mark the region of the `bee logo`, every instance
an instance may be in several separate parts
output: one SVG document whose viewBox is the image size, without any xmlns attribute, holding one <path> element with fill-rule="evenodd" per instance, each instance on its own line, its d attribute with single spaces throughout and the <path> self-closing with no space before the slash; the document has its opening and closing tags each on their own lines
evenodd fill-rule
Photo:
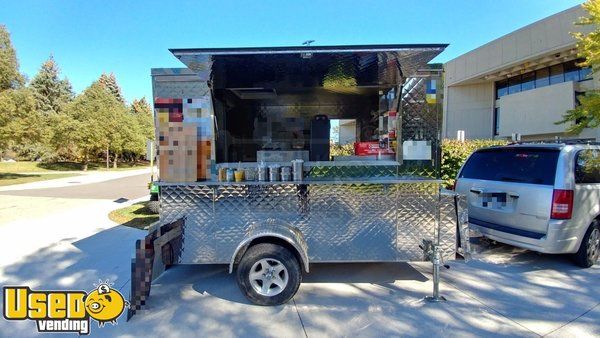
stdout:
<svg viewBox="0 0 600 338">
<path fill-rule="evenodd" d="M 88 293 L 85 299 L 85 308 L 90 317 L 97 321 L 99 327 L 103 327 L 108 322 L 116 326 L 117 322 L 117 319 L 129 305 L 120 292 L 112 288 L 108 281 L 104 282 L 100 281 L 98 285 L 94 284 L 96 288 Z"/>
</svg>

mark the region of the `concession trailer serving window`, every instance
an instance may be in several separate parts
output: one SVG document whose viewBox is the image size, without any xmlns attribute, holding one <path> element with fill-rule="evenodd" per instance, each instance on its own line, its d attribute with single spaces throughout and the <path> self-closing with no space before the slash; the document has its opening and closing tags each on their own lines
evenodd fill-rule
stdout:
<svg viewBox="0 0 600 338">
<path fill-rule="evenodd" d="M 288 161 L 297 157 L 306 161 L 356 160 L 384 159 L 402 162 L 407 159 L 410 168 L 419 167 L 428 168 L 431 176 L 435 175 L 441 109 L 437 81 L 442 71 L 427 64 L 447 46 L 445 44 L 421 45 L 321 46 L 256 48 L 178 49 L 170 50 L 189 69 L 153 69 L 153 84 L 158 127 L 160 176 L 163 181 L 194 181 L 215 179 L 220 164 Z M 329 120 L 350 119 L 356 121 L 356 150 L 349 156 L 334 158 L 329 149 L 331 136 Z M 430 152 L 420 157 L 413 156 L 420 151 Z"/>
</svg>

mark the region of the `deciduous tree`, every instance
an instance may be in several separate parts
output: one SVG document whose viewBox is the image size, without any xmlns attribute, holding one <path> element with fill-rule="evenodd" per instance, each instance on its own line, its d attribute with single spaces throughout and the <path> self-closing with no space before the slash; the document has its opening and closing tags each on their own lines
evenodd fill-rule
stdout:
<svg viewBox="0 0 600 338">
<path fill-rule="evenodd" d="M 123 123 L 121 118 L 126 112 L 125 107 L 98 82 L 94 83 L 73 100 L 65 109 L 66 114 L 60 114 L 57 120 L 58 125 L 53 138 L 53 143 L 58 147 L 71 146 L 78 151 L 79 158 L 82 162 L 84 170 L 88 169 L 87 165 L 92 158 L 107 150 L 119 135 Z"/>
<path fill-rule="evenodd" d="M 578 42 L 577 45 L 579 56 L 585 59 L 581 66 L 592 67 L 592 74 L 597 74 L 600 69 L 600 0 L 590 0 L 582 5 L 588 13 L 587 17 L 581 18 L 576 24 L 586 26 L 591 26 L 595 29 L 588 34 L 576 33 L 574 35 Z M 580 103 L 576 108 L 567 112 L 557 124 L 569 123 L 570 125 L 566 131 L 573 134 L 578 134 L 586 128 L 593 128 L 600 127 L 600 92 L 596 90 L 594 91 L 589 91 L 579 99 Z"/>
<path fill-rule="evenodd" d="M 40 120 L 35 108 L 35 101 L 33 93 L 27 88 L 19 88 L 17 89 L 8 89 L 0 92 L 0 152 L 4 151 L 12 146 L 29 142 L 38 142 L 41 136 L 40 127 Z"/>
</svg>

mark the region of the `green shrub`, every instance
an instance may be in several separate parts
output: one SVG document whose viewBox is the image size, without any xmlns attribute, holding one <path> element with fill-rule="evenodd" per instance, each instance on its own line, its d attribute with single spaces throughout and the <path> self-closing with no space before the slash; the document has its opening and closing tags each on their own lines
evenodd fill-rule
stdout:
<svg viewBox="0 0 600 338">
<path fill-rule="evenodd" d="M 483 139 L 467 140 L 463 142 L 450 139 L 444 139 L 442 143 L 441 176 L 447 188 L 451 188 L 453 185 L 457 174 L 460 168 L 470 154 L 479 149 L 482 148 L 500 145 L 506 145 L 508 142 L 504 140 L 497 140 Z"/>
<path fill-rule="evenodd" d="M 348 144 L 343 145 L 335 144 L 331 144 L 330 147 L 330 156 L 347 156 L 354 155 L 354 146 L 353 142 Z"/>
</svg>

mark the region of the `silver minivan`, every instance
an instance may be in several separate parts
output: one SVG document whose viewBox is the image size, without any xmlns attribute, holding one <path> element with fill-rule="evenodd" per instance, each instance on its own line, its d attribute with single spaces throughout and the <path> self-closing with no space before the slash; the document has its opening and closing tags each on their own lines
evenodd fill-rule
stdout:
<svg viewBox="0 0 600 338">
<path fill-rule="evenodd" d="M 484 236 L 496 241 L 544 253 L 555 254 L 571 254 L 577 264 L 583 267 L 589 267 L 597 263 L 600 253 L 600 146 L 579 144 L 538 144 L 530 143 L 487 148 L 478 150 L 469 157 L 458 173 L 455 189 L 458 193 L 467 196 L 470 227 Z"/>
</svg>

